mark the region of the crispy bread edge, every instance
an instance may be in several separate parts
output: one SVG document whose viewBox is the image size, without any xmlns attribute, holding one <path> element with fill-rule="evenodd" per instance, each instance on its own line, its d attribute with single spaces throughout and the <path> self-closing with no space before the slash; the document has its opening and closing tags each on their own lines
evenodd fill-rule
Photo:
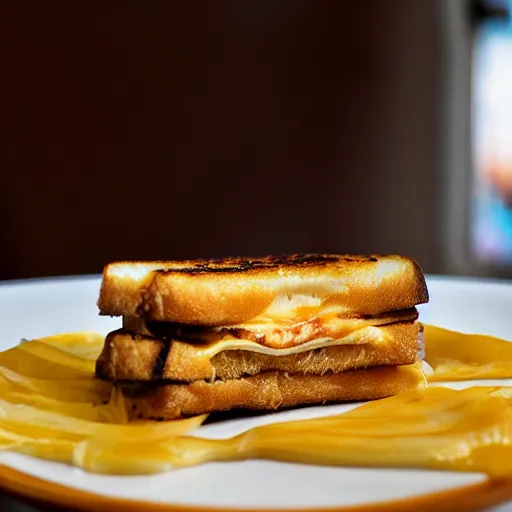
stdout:
<svg viewBox="0 0 512 512">
<path fill-rule="evenodd" d="M 383 256 L 377 255 L 363 256 L 323 254 L 319 255 L 295 255 L 280 257 L 228 259 L 218 262 L 200 260 L 180 262 L 116 262 L 105 267 L 98 302 L 100 314 L 114 316 L 143 316 L 150 320 L 175 322 L 198 325 L 230 325 L 243 323 L 263 312 L 278 295 L 300 293 L 324 296 L 334 296 L 345 305 L 349 314 L 372 316 L 395 310 L 408 308 L 428 301 L 428 292 L 423 272 L 415 261 L 406 257 L 393 255 Z"/>
</svg>

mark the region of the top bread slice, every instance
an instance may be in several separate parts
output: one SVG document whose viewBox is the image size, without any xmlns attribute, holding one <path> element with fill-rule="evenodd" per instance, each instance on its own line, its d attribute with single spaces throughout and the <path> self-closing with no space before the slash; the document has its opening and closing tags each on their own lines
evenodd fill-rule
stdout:
<svg viewBox="0 0 512 512">
<path fill-rule="evenodd" d="M 312 306 L 333 307 L 346 318 L 375 316 L 391 311 L 409 308 L 428 301 L 428 292 L 422 270 L 414 260 L 398 255 L 369 255 L 304 254 L 259 258 L 232 258 L 220 260 L 158 261 L 115 262 L 105 266 L 98 304 L 100 314 L 114 316 L 138 316 L 150 321 L 160 321 L 209 326 L 218 326 L 242 324 L 269 312 L 279 299 L 286 298 L 288 308 L 307 308 Z"/>
</svg>

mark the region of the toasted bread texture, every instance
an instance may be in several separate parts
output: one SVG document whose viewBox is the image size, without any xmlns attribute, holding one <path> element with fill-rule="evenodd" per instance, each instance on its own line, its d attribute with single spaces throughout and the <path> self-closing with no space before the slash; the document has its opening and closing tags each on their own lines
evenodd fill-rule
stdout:
<svg viewBox="0 0 512 512">
<path fill-rule="evenodd" d="M 420 365 L 382 367 L 339 373 L 330 373 L 323 375 L 292 375 L 279 371 L 265 372 L 246 378 L 209 383 L 204 381 L 196 381 L 189 384 L 161 383 L 138 385 L 127 384 L 122 387 L 130 415 L 134 419 L 162 419 L 167 420 L 213 412 L 240 408 L 254 410 L 270 410 L 301 405 L 332 402 L 370 400 L 382 398 L 414 389 L 425 388 L 425 378 Z"/>
<path fill-rule="evenodd" d="M 366 256 L 323 254 L 305 254 L 276 257 L 224 259 L 220 261 L 207 260 L 136 262 L 116 262 L 105 267 L 98 303 L 101 315 L 143 317 L 150 321 L 163 321 L 206 326 L 219 326 L 243 324 L 259 316 L 271 313 L 276 303 L 280 305 L 278 314 L 282 315 L 282 298 L 288 299 L 287 307 L 291 309 L 309 307 L 311 312 L 316 308 L 336 307 L 338 314 L 348 317 L 376 316 L 391 311 L 410 308 L 428 301 L 428 293 L 423 273 L 417 263 L 407 257 L 374 255 Z"/>
<path fill-rule="evenodd" d="M 264 353 L 248 350 L 224 350 L 212 355 L 205 353 L 204 346 L 178 341 L 166 341 L 133 333 L 122 329 L 109 334 L 96 365 L 97 376 L 110 381 L 157 381 L 163 379 L 175 381 L 190 382 L 197 380 L 230 380 L 275 370 L 292 374 L 308 374 L 321 375 L 377 366 L 410 365 L 417 360 L 422 349 L 422 339 L 419 322 L 405 322 L 389 325 L 362 329 L 351 335 L 346 344 L 328 344 L 324 347 L 286 355 L 276 355 L 281 351 L 275 350 Z"/>
</svg>

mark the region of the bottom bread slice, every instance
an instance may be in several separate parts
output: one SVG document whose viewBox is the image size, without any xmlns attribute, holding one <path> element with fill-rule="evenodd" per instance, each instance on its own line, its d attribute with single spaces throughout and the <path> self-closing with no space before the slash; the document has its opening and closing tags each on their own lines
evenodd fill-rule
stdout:
<svg viewBox="0 0 512 512">
<path fill-rule="evenodd" d="M 300 405 L 334 402 L 372 400 L 386 397 L 410 390 L 424 388 L 426 384 L 421 362 L 412 365 L 379 367 L 369 369 L 319 375 L 293 375 L 277 371 L 263 372 L 253 376 L 233 380 L 209 382 L 197 381 L 188 384 L 176 383 L 133 383 L 121 385 L 132 418 L 144 419 L 171 419 L 233 409 L 269 410 Z"/>
</svg>

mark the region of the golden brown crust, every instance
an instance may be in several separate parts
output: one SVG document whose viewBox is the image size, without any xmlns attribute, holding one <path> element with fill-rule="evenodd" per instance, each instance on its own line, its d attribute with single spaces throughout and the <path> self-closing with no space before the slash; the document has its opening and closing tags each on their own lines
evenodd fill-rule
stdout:
<svg viewBox="0 0 512 512">
<path fill-rule="evenodd" d="M 389 311 L 409 308 L 428 301 L 428 294 L 422 270 L 413 260 L 402 256 L 309 254 L 278 257 L 225 259 L 221 261 L 119 262 L 105 266 L 98 304 L 101 314 L 115 316 L 143 316 L 149 320 L 213 326 L 241 324 L 264 312 L 276 297 L 284 295 L 309 295 L 322 298 L 326 303 L 333 303 L 344 308 L 348 316 L 375 316 Z"/>
<path fill-rule="evenodd" d="M 331 346 L 301 353 L 283 356 L 277 356 L 242 350 L 227 350 L 210 357 L 201 356 L 202 347 L 178 341 L 168 342 L 150 337 L 137 335 L 123 330 L 114 331 L 108 335 L 102 352 L 97 362 L 97 373 L 100 377 L 108 380 L 153 381 L 163 379 L 188 382 L 196 380 L 211 380 L 216 379 L 227 380 L 274 370 L 285 371 L 291 374 L 315 374 L 320 375 L 330 372 L 339 372 L 376 366 L 406 365 L 416 362 L 420 347 L 418 339 L 419 322 L 408 322 L 379 327 L 375 329 L 362 329 L 357 344 Z"/>
<path fill-rule="evenodd" d="M 425 378 L 419 366 L 414 365 L 373 368 L 342 373 L 331 373 L 320 376 L 312 375 L 291 375 L 281 372 L 264 372 L 247 378 L 209 383 L 200 380 L 189 384 L 156 384 L 141 388 L 136 393 L 129 387 L 125 388 L 125 396 L 130 414 L 134 418 L 151 418 L 168 419 L 239 408 L 257 410 L 272 410 L 299 405 L 346 401 L 370 400 L 382 398 L 425 386 Z"/>
</svg>

